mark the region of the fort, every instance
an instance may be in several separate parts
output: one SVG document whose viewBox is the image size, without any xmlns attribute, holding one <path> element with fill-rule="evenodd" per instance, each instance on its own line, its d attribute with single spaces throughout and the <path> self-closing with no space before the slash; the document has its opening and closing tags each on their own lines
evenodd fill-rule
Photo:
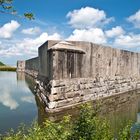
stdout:
<svg viewBox="0 0 140 140">
<path fill-rule="evenodd" d="M 45 103 L 47 113 L 48 112 L 57 112 L 61 110 L 70 108 L 85 102 L 92 101 L 99 99 L 116 95 L 120 95 L 126 92 L 131 91 L 138 90 L 140 87 L 140 53 L 136 53 L 124 50 L 121 50 L 88 42 L 76 41 L 61 41 L 49 40 L 39 47 L 38 52 L 38 57 L 34 58 L 24 61 L 17 61 L 17 71 L 23 71 L 28 74 L 34 77 L 36 81 L 35 93 L 41 101 Z"/>
</svg>

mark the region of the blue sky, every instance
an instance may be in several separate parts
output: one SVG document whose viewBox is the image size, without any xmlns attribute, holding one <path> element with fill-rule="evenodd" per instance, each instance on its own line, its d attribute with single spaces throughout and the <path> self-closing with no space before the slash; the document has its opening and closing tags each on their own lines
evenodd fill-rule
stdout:
<svg viewBox="0 0 140 140">
<path fill-rule="evenodd" d="M 100 44 L 107 45 L 117 48 L 138 52 L 140 51 L 140 0 L 54 0 L 26 0 L 22 1 L 16 0 L 14 2 L 14 6 L 18 13 L 22 14 L 27 11 L 33 12 L 35 16 L 35 20 L 31 21 L 14 16 L 5 14 L 0 14 L 0 60 L 7 64 L 11 65 L 15 65 L 17 60 L 22 59 L 27 59 L 32 57 L 37 56 L 37 50 L 40 45 L 44 42 L 49 39 L 66 40 L 75 40 L 88 41 Z"/>
</svg>

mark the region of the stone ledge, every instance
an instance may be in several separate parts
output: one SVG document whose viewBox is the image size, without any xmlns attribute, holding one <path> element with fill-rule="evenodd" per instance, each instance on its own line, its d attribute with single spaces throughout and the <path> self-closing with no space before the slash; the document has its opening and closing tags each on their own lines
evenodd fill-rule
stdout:
<svg viewBox="0 0 140 140">
<path fill-rule="evenodd" d="M 112 96 L 125 93 L 125 92 L 132 91 L 139 89 L 140 85 L 140 81 L 135 82 L 137 81 L 131 79 L 131 78 L 126 79 L 122 78 L 123 80 L 123 82 L 116 83 L 116 78 L 113 82 L 113 79 L 110 79 L 110 81 L 95 82 L 93 79 L 79 78 L 81 79 L 64 80 L 63 82 L 60 80 L 53 80 L 51 81 L 46 85 L 41 82 L 38 81 L 38 88 L 36 91 L 40 96 L 42 93 L 45 98 L 43 98 L 43 99 L 48 109 L 47 110 L 53 109 L 51 110 L 53 110 L 61 108 L 64 108 L 71 105 L 72 106 L 76 104 L 80 104 L 84 102 L 96 100 Z M 50 86 L 50 91 L 49 89 L 48 91 L 46 86 Z M 64 81 L 68 81 L 66 82 L 64 84 Z"/>
</svg>

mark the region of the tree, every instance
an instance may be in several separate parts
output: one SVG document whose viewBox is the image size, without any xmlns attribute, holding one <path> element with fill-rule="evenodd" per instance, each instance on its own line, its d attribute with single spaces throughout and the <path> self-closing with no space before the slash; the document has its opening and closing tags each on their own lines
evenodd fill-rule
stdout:
<svg viewBox="0 0 140 140">
<path fill-rule="evenodd" d="M 0 13 L 7 14 L 9 14 L 17 16 L 23 18 L 23 17 L 29 19 L 30 20 L 34 19 L 34 17 L 33 13 L 28 12 L 24 13 L 24 15 L 23 16 L 18 14 L 14 7 L 13 6 L 13 1 L 15 0 L 0 0 Z"/>
</svg>

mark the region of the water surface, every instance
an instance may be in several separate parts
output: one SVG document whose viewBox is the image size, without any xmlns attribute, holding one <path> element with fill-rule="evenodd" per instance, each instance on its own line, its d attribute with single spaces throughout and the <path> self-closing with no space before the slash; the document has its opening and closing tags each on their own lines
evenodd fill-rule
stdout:
<svg viewBox="0 0 140 140">
<path fill-rule="evenodd" d="M 46 118 L 55 121 L 62 119 L 63 116 L 69 114 L 73 116 L 74 120 L 77 115 L 79 110 L 75 108 L 53 114 L 49 114 L 45 112 L 45 108 L 43 104 L 39 101 L 38 97 L 33 93 L 34 87 L 34 85 L 33 78 L 23 73 L 9 72 L 0 72 L 0 134 L 4 134 L 12 128 L 16 130 L 18 126 L 22 123 L 23 123 L 29 126 L 32 122 L 32 121 L 36 119 L 40 125 Z M 134 128 L 138 126 L 139 126 L 140 120 L 140 90 L 136 91 L 131 91 L 124 94 L 119 95 L 112 97 L 110 97 L 100 101 L 102 105 L 100 113 L 100 116 L 105 117 L 109 120 L 111 124 L 112 130 L 114 133 L 118 132 L 121 127 L 127 124 L 129 120 L 132 120 L 134 125 L 133 126 Z M 93 102 L 93 107 L 96 103 Z"/>
<path fill-rule="evenodd" d="M 15 129 L 22 123 L 29 125 L 36 117 L 37 119 L 37 109 L 34 95 L 33 94 L 28 87 L 28 86 L 24 79 L 24 75 L 18 75 L 18 78 L 16 72 L 0 72 L 0 133 L 2 134 L 9 130 L 11 128 Z"/>
</svg>

